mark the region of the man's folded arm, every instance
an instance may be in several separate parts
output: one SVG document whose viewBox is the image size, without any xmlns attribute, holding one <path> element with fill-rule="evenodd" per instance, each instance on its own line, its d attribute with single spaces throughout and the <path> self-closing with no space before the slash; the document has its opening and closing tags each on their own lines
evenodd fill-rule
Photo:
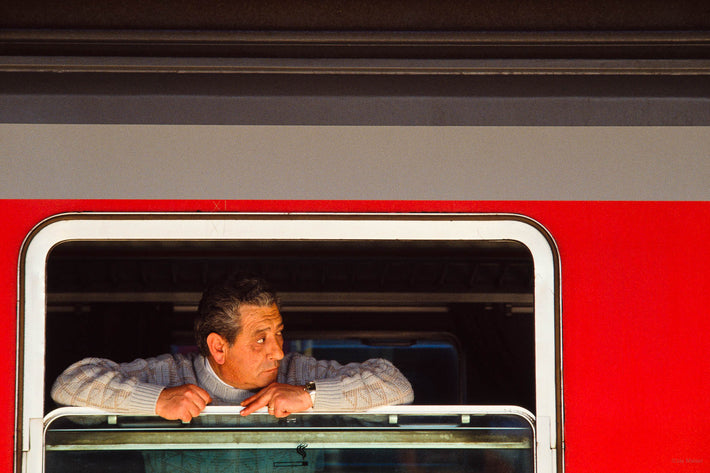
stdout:
<svg viewBox="0 0 710 473">
<path fill-rule="evenodd" d="M 415 399 L 411 384 L 401 372 L 390 362 L 384 359 L 371 359 L 361 363 L 351 363 L 343 366 L 334 361 L 320 361 L 301 355 L 296 355 L 289 366 L 288 380 L 289 384 L 303 384 L 309 381 L 315 381 L 316 389 L 315 400 L 313 408 L 317 411 L 360 411 L 384 405 L 410 404 Z"/>
<path fill-rule="evenodd" d="M 174 384 L 186 384 L 181 380 L 171 380 L 169 375 L 170 367 L 180 361 L 167 354 L 160 357 L 146 360 L 138 359 L 132 362 L 119 364 L 107 359 L 95 358 L 86 358 L 68 367 L 56 380 L 51 391 L 52 399 L 59 404 L 73 406 L 95 407 L 122 413 L 154 415 L 158 398 L 165 387 Z"/>
</svg>

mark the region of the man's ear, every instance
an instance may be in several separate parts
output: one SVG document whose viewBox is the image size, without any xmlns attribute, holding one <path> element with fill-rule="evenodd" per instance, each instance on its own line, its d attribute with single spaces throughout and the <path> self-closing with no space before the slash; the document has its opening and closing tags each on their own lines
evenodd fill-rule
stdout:
<svg viewBox="0 0 710 473">
<path fill-rule="evenodd" d="M 225 349 L 228 345 L 226 340 L 220 335 L 212 331 L 207 337 L 206 341 L 211 355 L 215 362 L 220 365 L 224 364 L 226 358 L 226 354 Z"/>
</svg>

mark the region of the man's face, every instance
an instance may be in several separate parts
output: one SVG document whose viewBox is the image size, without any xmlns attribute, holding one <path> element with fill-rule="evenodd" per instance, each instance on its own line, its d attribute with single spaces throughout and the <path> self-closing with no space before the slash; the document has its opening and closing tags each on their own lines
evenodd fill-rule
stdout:
<svg viewBox="0 0 710 473">
<path fill-rule="evenodd" d="M 218 369 L 218 373 L 225 382 L 237 388 L 252 390 L 266 386 L 276 381 L 280 360 L 284 357 L 283 348 L 283 321 L 276 304 L 268 306 L 241 305 L 240 310 L 242 327 L 233 344 L 225 347 L 225 362 Z"/>
</svg>

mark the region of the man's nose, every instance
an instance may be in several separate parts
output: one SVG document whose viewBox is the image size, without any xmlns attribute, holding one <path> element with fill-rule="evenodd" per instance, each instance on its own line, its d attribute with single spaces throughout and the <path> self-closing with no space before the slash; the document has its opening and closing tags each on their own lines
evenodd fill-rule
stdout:
<svg viewBox="0 0 710 473">
<path fill-rule="evenodd" d="M 284 355 L 282 344 L 277 338 L 273 338 L 269 346 L 269 358 L 273 360 L 279 360 L 283 359 Z"/>
</svg>

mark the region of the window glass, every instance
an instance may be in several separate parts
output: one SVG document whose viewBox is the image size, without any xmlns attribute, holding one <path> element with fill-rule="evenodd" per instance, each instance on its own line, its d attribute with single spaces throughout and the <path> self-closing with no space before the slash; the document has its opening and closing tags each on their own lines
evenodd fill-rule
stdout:
<svg viewBox="0 0 710 473">
<path fill-rule="evenodd" d="M 394 471 L 449 472 L 485 471 L 490 472 L 532 472 L 534 436 L 530 421 L 523 416 L 510 414 L 426 414 L 405 408 L 393 414 L 297 414 L 281 420 L 260 413 L 243 418 L 237 414 L 203 414 L 188 425 L 152 417 L 92 415 L 66 415 L 50 421 L 46 434 L 45 471 L 52 473 L 74 473 L 78 471 L 165 472 L 227 472 L 248 471 L 271 472 L 390 472 Z"/>
</svg>

